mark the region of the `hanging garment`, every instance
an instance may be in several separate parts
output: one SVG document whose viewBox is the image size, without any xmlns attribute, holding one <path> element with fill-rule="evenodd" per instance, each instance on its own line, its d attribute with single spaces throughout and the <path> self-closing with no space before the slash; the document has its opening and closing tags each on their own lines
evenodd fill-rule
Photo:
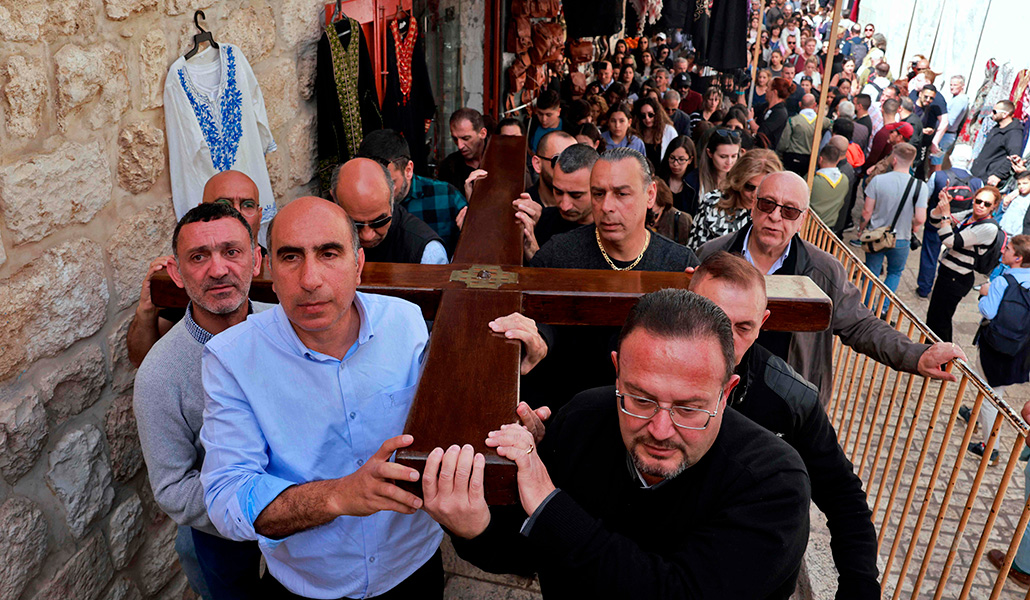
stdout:
<svg viewBox="0 0 1030 600">
<path fill-rule="evenodd" d="M 962 141 L 969 142 L 975 141 L 976 136 L 979 130 L 983 116 L 982 112 L 986 96 L 994 84 L 994 80 L 999 68 L 996 62 L 991 58 L 986 65 L 985 77 L 978 91 L 973 97 L 968 113 L 968 117 L 959 136 Z"/>
<path fill-rule="evenodd" d="M 748 20 L 747 11 L 750 3 L 728 0 L 709 0 L 711 15 L 708 30 L 708 41 L 705 64 L 715 69 L 723 72 L 746 67 L 748 56 L 747 48 Z"/>
<path fill-rule="evenodd" d="M 1010 99 L 1015 105 L 1015 109 L 1014 118 L 1021 120 L 1025 119 L 1028 115 L 1027 109 L 1030 108 L 1030 75 L 1030 69 L 1022 69 L 1016 74 Z"/>
<path fill-rule="evenodd" d="M 410 18 L 406 33 L 402 34 L 397 19 L 391 23 L 387 37 L 387 52 L 386 63 L 388 72 L 383 104 L 383 122 L 385 127 L 401 133 L 408 143 L 416 174 L 428 176 L 425 122 L 435 116 L 436 108 L 426 63 L 424 44 L 416 19 Z"/>
<path fill-rule="evenodd" d="M 999 101 L 1008 99 L 1010 94 L 1014 70 L 1010 63 L 1004 63 L 997 71 L 993 83 L 984 99 L 984 103 L 981 113 L 980 129 L 973 145 L 973 156 L 978 156 L 984 145 L 989 131 L 997 126 L 996 122 L 991 118 L 993 108 Z"/>
<path fill-rule="evenodd" d="M 622 29 L 624 3 L 611 1 L 601 2 L 594 0 L 563 0 L 562 7 L 566 24 L 568 39 L 614 35 Z"/>
<path fill-rule="evenodd" d="M 375 77 L 366 40 L 359 22 L 345 17 L 324 30 L 317 46 L 316 101 L 318 116 L 318 132 L 317 171 L 322 197 L 328 197 L 332 173 L 337 166 L 355 156 L 365 133 L 382 128 L 383 123 L 375 85 Z M 351 32 L 341 40 L 340 31 L 347 31 Z"/>
<path fill-rule="evenodd" d="M 691 40 L 695 51 L 695 62 L 699 65 L 708 65 L 709 30 L 711 23 L 711 10 L 713 0 L 688 0 L 687 7 L 687 20 L 684 26 L 683 31 L 691 36 Z"/>
<path fill-rule="evenodd" d="M 169 154 L 169 172 L 176 218 L 181 218 L 188 210 L 201 203 L 204 186 L 210 177 L 225 170 L 237 170 L 249 176 L 257 186 L 263 211 L 262 224 L 269 222 L 277 212 L 264 155 L 277 149 L 268 124 L 265 106 L 260 88 L 249 63 L 239 48 L 227 43 L 221 43 L 219 49 L 209 47 L 187 61 L 181 56 L 172 64 L 165 83 L 164 96 L 165 119 Z"/>
</svg>

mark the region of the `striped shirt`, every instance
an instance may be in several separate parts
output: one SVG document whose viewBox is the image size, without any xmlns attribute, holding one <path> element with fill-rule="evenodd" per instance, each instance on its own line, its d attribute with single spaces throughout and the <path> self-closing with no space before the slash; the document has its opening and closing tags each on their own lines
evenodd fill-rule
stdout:
<svg viewBox="0 0 1030 600">
<path fill-rule="evenodd" d="M 971 221 L 972 210 L 954 213 L 950 219 L 943 219 L 935 210 L 930 213 L 929 223 L 937 229 L 942 243 L 946 249 L 940 260 L 941 264 L 961 275 L 965 275 L 972 272 L 976 256 L 987 251 L 997 237 L 998 225 L 992 220 L 985 219 L 978 221 Z"/>
</svg>

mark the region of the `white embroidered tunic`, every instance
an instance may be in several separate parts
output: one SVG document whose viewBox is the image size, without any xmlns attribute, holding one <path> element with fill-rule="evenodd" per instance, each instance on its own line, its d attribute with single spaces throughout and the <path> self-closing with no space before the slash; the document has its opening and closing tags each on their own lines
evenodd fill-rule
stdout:
<svg viewBox="0 0 1030 600">
<path fill-rule="evenodd" d="M 209 47 L 187 61 L 180 56 L 171 66 L 165 83 L 164 100 L 171 184 L 176 218 L 181 218 L 188 210 L 201 203 L 204 187 L 209 178 L 220 172 L 231 169 L 246 173 L 258 187 L 262 210 L 262 235 L 267 224 L 277 212 L 264 155 L 277 149 L 269 127 L 261 90 L 247 59 L 237 47 L 222 42 L 217 50 Z"/>
</svg>

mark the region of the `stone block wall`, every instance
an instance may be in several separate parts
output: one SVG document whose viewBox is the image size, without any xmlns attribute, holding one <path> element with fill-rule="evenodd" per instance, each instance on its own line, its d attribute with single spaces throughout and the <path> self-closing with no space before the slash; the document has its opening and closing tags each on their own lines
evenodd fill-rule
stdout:
<svg viewBox="0 0 1030 600">
<path fill-rule="evenodd" d="M 155 505 L 146 477 L 130 402 L 134 372 L 126 357 L 125 337 L 149 260 L 168 251 L 174 225 L 164 132 L 163 89 L 168 66 L 192 45 L 194 10 L 203 8 L 216 41 L 237 44 L 250 61 L 261 85 L 278 150 L 267 156 L 272 185 L 280 204 L 307 191 L 313 175 L 314 122 L 313 88 L 319 0 L 0 0 L 0 600 L 191 598 L 174 551 L 175 526 Z"/>
</svg>

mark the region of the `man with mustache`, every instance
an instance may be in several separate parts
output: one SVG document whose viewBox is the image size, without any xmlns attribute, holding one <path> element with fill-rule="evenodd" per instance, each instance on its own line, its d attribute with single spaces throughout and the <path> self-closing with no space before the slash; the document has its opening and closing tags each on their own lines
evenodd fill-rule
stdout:
<svg viewBox="0 0 1030 600">
<path fill-rule="evenodd" d="M 152 346 L 176 323 L 183 318 L 183 310 L 171 308 L 158 309 L 150 299 L 150 280 L 155 273 L 168 267 L 175 258 L 171 256 L 161 256 L 152 261 L 142 284 L 140 299 L 127 336 L 127 347 L 129 360 L 138 367 Z M 262 213 L 257 186 L 250 177 L 239 171 L 227 170 L 212 176 L 205 185 L 201 203 L 217 203 L 231 206 L 241 213 L 251 229 L 254 243 L 258 244 L 258 236 L 261 224 Z"/>
<path fill-rule="evenodd" d="M 428 458 L 423 477 L 424 509 L 449 530 L 459 555 L 489 572 L 539 573 L 543 598 L 730 598 L 787 599 L 793 592 L 808 538 L 809 479 L 799 455 L 782 440 L 725 405 L 737 384 L 731 321 L 713 302 L 686 290 L 666 289 L 643 296 L 626 320 L 610 359 L 616 367 L 615 384 L 581 393 L 556 415 L 537 451 L 533 435 L 519 425 L 507 425 L 489 434 L 486 444 L 517 464 L 520 505 L 488 508 L 483 498 L 484 458 L 468 446 L 434 450 Z"/>
<path fill-rule="evenodd" d="M 205 453 L 199 442 L 205 398 L 201 378 L 201 356 L 210 338 L 244 321 L 251 312 L 259 312 L 271 306 L 247 301 L 251 280 L 261 272 L 261 254 L 253 239 L 250 223 L 233 207 L 220 203 L 204 203 L 188 211 L 179 222 L 172 237 L 173 256 L 167 270 L 173 281 L 185 290 L 190 300 L 183 317 L 150 350 L 136 374 L 133 403 L 142 450 L 156 502 L 180 526 L 175 547 L 192 586 L 206 598 L 252 598 L 258 596 L 260 553 L 256 543 L 231 541 L 220 536 L 208 517 L 199 474 Z"/>
</svg>

